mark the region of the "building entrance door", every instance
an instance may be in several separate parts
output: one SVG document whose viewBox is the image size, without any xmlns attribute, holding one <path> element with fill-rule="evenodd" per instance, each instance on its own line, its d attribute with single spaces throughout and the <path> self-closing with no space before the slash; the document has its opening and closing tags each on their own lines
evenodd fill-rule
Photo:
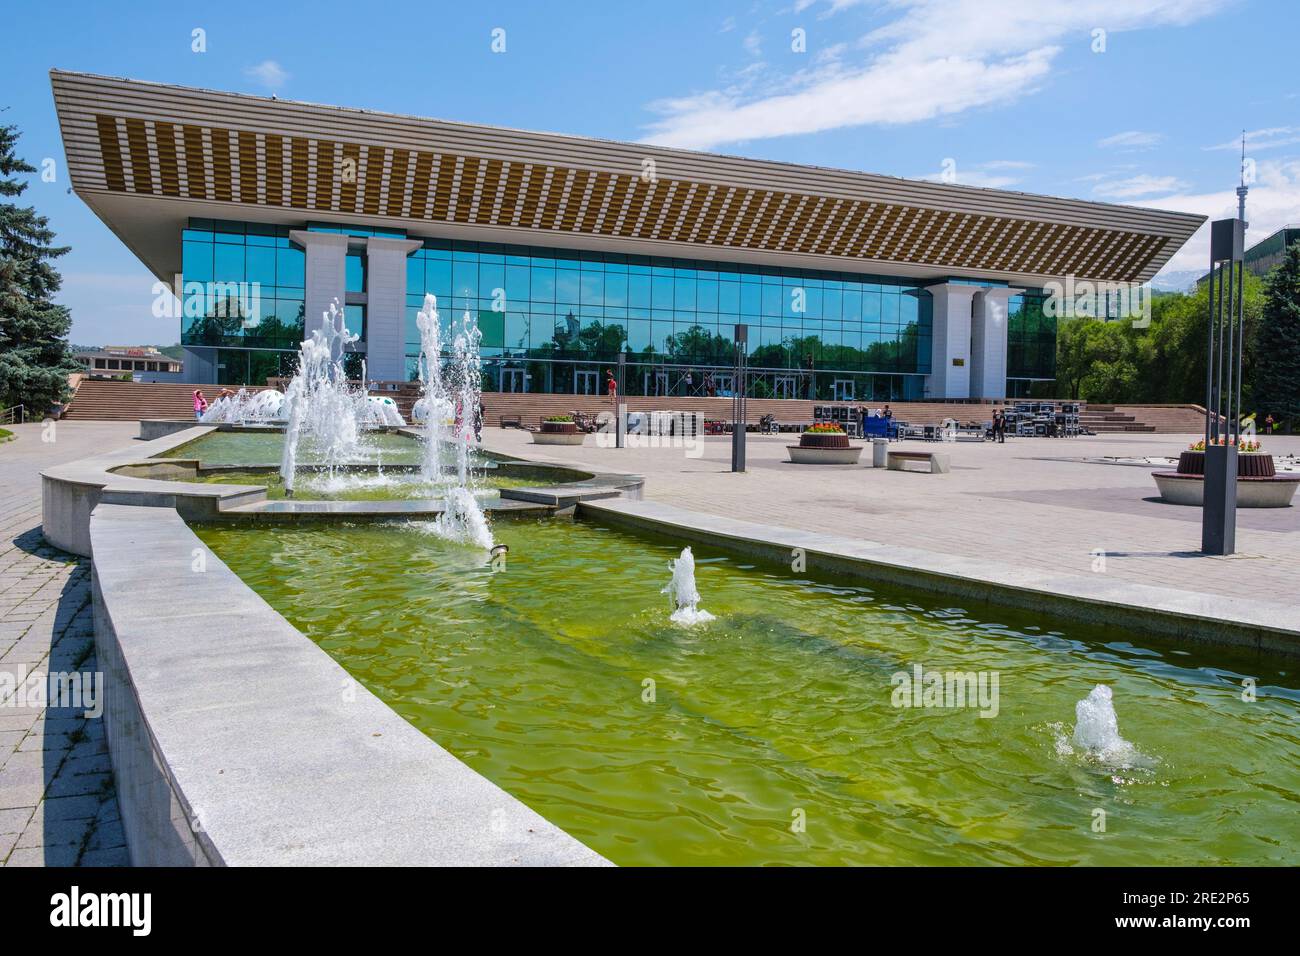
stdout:
<svg viewBox="0 0 1300 956">
<path fill-rule="evenodd" d="M 774 397 L 782 399 L 794 399 L 796 396 L 797 385 L 795 376 L 787 375 L 776 376 L 774 383 Z"/>
<path fill-rule="evenodd" d="M 581 395 L 599 395 L 598 376 L 596 371 L 584 369 L 577 369 L 574 373 L 574 393 Z"/>
<path fill-rule="evenodd" d="M 643 372 L 643 386 L 644 394 L 648 396 L 664 396 L 668 394 L 668 373 L 665 371 Z"/>
<path fill-rule="evenodd" d="M 854 401 L 854 381 L 851 379 L 834 379 L 833 384 L 832 395 L 833 401 L 840 402 L 850 402 Z"/>
<path fill-rule="evenodd" d="M 499 391 L 504 392 L 515 393 L 527 391 L 525 374 L 522 369 L 505 368 L 500 370 L 500 378 Z"/>
<path fill-rule="evenodd" d="M 720 373 L 714 375 L 714 382 L 718 396 L 729 396 L 733 394 L 735 385 L 735 376 L 730 373 Z"/>
</svg>

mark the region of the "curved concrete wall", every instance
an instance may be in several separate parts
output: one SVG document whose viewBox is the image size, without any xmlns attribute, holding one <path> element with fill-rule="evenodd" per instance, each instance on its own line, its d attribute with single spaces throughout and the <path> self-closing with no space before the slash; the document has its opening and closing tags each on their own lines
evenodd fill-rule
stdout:
<svg viewBox="0 0 1300 956">
<path fill-rule="evenodd" d="M 142 506 L 177 508 L 186 519 L 199 520 L 215 517 L 223 506 L 265 498 L 264 490 L 258 487 L 233 485 L 216 486 L 209 484 L 143 479 L 114 474 L 113 469 L 129 463 L 142 461 L 192 441 L 214 430 L 213 426 L 192 426 L 168 436 L 48 469 L 42 473 L 42 529 L 46 540 L 60 549 L 85 557 L 92 556 L 92 545 L 89 527 L 91 513 L 100 502 L 137 504 Z"/>
<path fill-rule="evenodd" d="M 106 727 L 127 843 L 136 865 L 555 865 L 603 865 L 607 861 L 456 759 L 349 677 L 346 671 L 264 602 L 198 540 L 174 509 L 100 503 L 90 519 L 89 536 L 94 556 L 93 594 L 97 652 L 107 674 Z"/>
</svg>

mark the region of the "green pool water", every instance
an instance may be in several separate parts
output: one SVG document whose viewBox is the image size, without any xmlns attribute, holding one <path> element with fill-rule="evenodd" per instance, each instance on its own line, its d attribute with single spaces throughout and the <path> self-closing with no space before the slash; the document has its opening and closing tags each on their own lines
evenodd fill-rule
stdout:
<svg viewBox="0 0 1300 956">
<path fill-rule="evenodd" d="M 279 465 L 282 457 L 284 433 L 260 431 L 216 431 L 164 453 L 156 457 L 198 459 L 206 466 L 265 465 Z M 367 435 L 364 440 L 366 454 L 362 462 L 381 462 L 385 464 L 420 464 L 423 448 L 418 440 L 396 433 L 376 432 Z M 320 460 L 311 445 L 310 438 L 305 438 L 299 447 L 297 460 L 301 464 L 312 464 Z"/>
<path fill-rule="evenodd" d="M 345 500 L 376 501 L 439 498 L 445 493 L 430 486 L 415 473 L 390 471 L 382 472 L 342 472 L 334 476 L 324 473 L 305 472 L 297 476 L 294 498 L 298 500 Z M 204 474 L 199 480 L 204 483 L 266 486 L 268 499 L 277 500 L 285 498 L 284 481 L 277 472 L 232 470 Z M 485 492 L 507 488 L 534 487 L 555 483 L 555 479 L 543 479 L 501 476 L 490 471 L 477 475 L 475 485 Z M 186 476 L 174 476 L 162 480 L 189 481 Z"/>
<path fill-rule="evenodd" d="M 755 566 L 697 546 L 701 605 L 718 619 L 689 629 L 673 624 L 661 589 L 680 545 L 633 537 L 579 521 L 497 521 L 494 536 L 511 547 L 504 571 L 414 525 L 278 528 L 200 526 L 199 536 L 265 599 L 396 711 L 478 771 L 618 864 L 1297 864 L 1300 853 L 1300 690 L 1286 663 L 1217 650 L 1190 651 L 1125 633 L 841 583 Z M 923 669 L 998 674 L 998 715 L 984 719 L 975 708 L 895 707 L 896 676 Z M 1112 688 L 1121 733 L 1137 753 L 1111 762 L 1083 755 L 1069 744 L 1077 703 L 1100 682 Z M 1242 679 L 1257 681 L 1256 701 L 1243 701 Z"/>
</svg>

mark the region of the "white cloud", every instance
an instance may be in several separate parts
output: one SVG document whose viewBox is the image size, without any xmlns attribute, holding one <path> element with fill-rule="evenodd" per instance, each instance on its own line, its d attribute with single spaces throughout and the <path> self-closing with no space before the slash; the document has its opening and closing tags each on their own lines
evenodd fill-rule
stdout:
<svg viewBox="0 0 1300 956">
<path fill-rule="evenodd" d="M 757 30 L 752 30 L 743 41 L 743 47 L 748 54 L 755 57 L 761 56 L 762 51 L 761 44 L 761 38 Z"/>
<path fill-rule="evenodd" d="M 1300 221 L 1300 160 L 1260 162 L 1257 168 L 1257 182 L 1251 186 L 1247 199 L 1247 246 L 1254 244 L 1286 225 Z M 1234 188 L 1208 193 L 1171 195 L 1155 200 L 1144 200 L 1138 204 L 1153 208 L 1196 213 L 1208 216 L 1211 220 L 1236 217 L 1237 202 Z M 1208 270 L 1209 242 L 1209 221 L 1171 258 L 1160 274 L 1198 270 L 1201 275 Z"/>
<path fill-rule="evenodd" d="M 994 160 L 967 167 L 957 163 L 950 176 L 941 171 L 922 175 L 921 179 L 937 182 L 954 182 L 958 184 L 988 188 L 1006 188 L 1021 183 L 1020 177 L 994 171 L 1004 171 L 1025 170 L 1034 167 L 1032 163 L 1014 160 Z"/>
<path fill-rule="evenodd" d="M 1154 176 L 1147 174 L 1139 174 L 1134 176 L 1118 179 L 1105 179 L 1094 185 L 1093 194 L 1108 199 L 1135 199 L 1139 197 L 1170 193 L 1187 188 L 1187 183 L 1174 176 Z"/>
<path fill-rule="evenodd" d="M 1281 126 L 1246 132 L 1246 146 L 1248 152 L 1268 149 L 1300 143 L 1300 127 Z M 1227 150 L 1240 151 L 1242 141 L 1239 137 L 1224 143 L 1203 148 L 1207 150 Z"/>
<path fill-rule="evenodd" d="M 1119 133 L 1097 141 L 1097 147 L 1105 149 L 1120 149 L 1127 150 L 1148 149 L 1157 145 L 1164 138 L 1162 133 L 1132 130 Z"/>
<path fill-rule="evenodd" d="M 263 86 L 272 91 L 277 91 L 286 83 L 290 75 L 283 67 L 274 60 L 268 59 L 245 69 L 245 75 L 255 80 Z"/>
<path fill-rule="evenodd" d="M 1006 0 L 992 16 L 985 0 L 890 0 L 880 9 L 897 13 L 895 19 L 859 38 L 855 48 L 862 58 L 856 63 L 837 58 L 784 78 L 784 83 L 755 92 L 744 87 L 701 91 L 649 104 L 662 117 L 650 125 L 647 143 L 705 149 L 727 143 L 821 131 L 858 125 L 910 123 L 947 117 L 971 109 L 1009 103 L 1035 91 L 1045 82 L 1064 43 L 1086 43 L 1091 30 L 1099 25 L 1112 32 L 1189 23 L 1223 7 L 1229 0 Z M 831 0 L 826 13 L 835 13 L 855 4 L 853 0 Z"/>
</svg>

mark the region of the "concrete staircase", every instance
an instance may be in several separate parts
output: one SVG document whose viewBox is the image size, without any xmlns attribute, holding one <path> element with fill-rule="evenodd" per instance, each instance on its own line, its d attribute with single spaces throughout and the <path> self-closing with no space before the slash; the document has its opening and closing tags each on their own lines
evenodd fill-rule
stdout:
<svg viewBox="0 0 1300 956">
<path fill-rule="evenodd" d="M 66 420 L 102 420 L 135 421 L 143 419 L 190 419 L 194 418 L 193 401 L 193 389 L 200 388 L 208 402 L 214 401 L 222 385 L 196 385 L 181 383 L 137 383 L 117 380 L 85 378 L 77 387 L 73 397 L 63 416 Z M 265 387 L 248 387 L 251 393 Z"/>
<path fill-rule="evenodd" d="M 210 403 L 222 386 L 163 383 L 138 383 L 88 378 L 81 381 L 64 416 L 71 420 L 189 419 L 193 417 L 193 389 L 199 387 Z M 1089 404 L 1081 411 L 1081 421 L 1093 432 L 1199 433 L 1203 429 L 1203 409 L 1191 405 L 1113 406 Z M 545 416 L 581 411 L 592 416 L 612 408 L 605 396 L 560 394 L 486 392 L 483 397 L 487 425 L 498 426 L 503 416 L 518 416 L 524 424 L 535 426 Z M 990 421 L 995 404 L 986 402 L 894 402 L 889 404 L 897 420 L 920 425 L 936 425 L 950 417 L 961 423 Z M 732 411 L 730 398 L 629 396 L 624 400 L 630 411 L 694 411 L 709 419 L 729 420 Z M 778 422 L 805 423 L 813 420 L 813 406 L 826 403 L 798 400 L 751 398 L 747 404 L 748 421 L 755 424 L 766 414 L 773 414 Z M 376 393 L 393 398 L 408 422 L 419 390 L 415 383 L 382 386 Z M 884 402 L 864 402 L 870 408 L 883 407 Z M 252 392 L 268 386 L 248 387 Z"/>
<path fill-rule="evenodd" d="M 1091 404 L 1082 409 L 1080 415 L 1081 423 L 1090 430 L 1097 433 L 1136 432 L 1171 434 L 1199 434 L 1204 428 L 1204 410 L 1198 405 L 1126 405 L 1122 406 Z"/>
</svg>

